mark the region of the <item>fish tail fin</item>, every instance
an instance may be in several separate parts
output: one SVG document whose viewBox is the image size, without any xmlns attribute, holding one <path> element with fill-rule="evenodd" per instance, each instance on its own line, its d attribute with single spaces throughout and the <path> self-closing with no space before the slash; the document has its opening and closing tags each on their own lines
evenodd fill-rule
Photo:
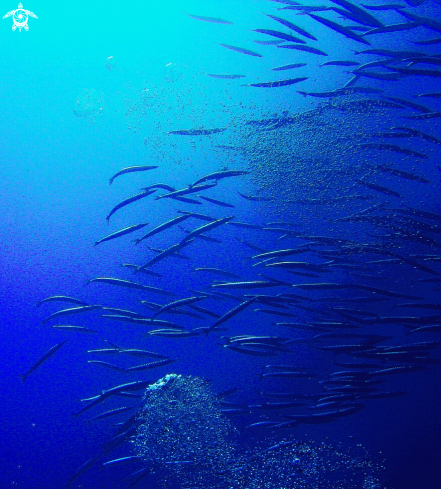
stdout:
<svg viewBox="0 0 441 489">
<path fill-rule="evenodd" d="M 27 377 L 27 374 L 20 374 L 19 376 L 22 382 L 23 383 L 24 383 Z"/>
<path fill-rule="evenodd" d="M 307 97 L 308 93 L 307 95 L 307 92 L 303 91 L 297 91 L 297 93 L 301 94 L 303 97 Z"/>
<path fill-rule="evenodd" d="M 98 245 L 100 242 L 95 242 L 94 245 L 94 247 Z"/>
<path fill-rule="evenodd" d="M 212 326 L 208 328 L 207 329 L 207 330 L 205 334 L 206 334 L 206 337 L 208 337 L 209 333 L 215 329 L 215 325 L 214 327 Z"/>
<path fill-rule="evenodd" d="M 113 178 L 110 178 L 109 180 L 109 184 L 110 186 L 113 182 Z"/>
<path fill-rule="evenodd" d="M 136 244 L 134 245 L 138 245 L 141 241 L 141 239 L 137 238 L 138 239 L 134 239 L 133 242 Z"/>
</svg>

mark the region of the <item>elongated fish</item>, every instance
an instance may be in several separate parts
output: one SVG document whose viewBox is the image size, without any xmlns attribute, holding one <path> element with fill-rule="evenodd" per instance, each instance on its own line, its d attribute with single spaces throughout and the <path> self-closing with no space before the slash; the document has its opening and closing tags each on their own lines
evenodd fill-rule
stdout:
<svg viewBox="0 0 441 489">
<path fill-rule="evenodd" d="M 184 338 L 189 337 L 196 336 L 200 333 L 194 330 L 187 330 L 165 329 L 159 329 L 157 330 L 153 330 L 148 333 L 149 335 L 162 337 L 179 338 Z"/>
<path fill-rule="evenodd" d="M 206 75 L 213 78 L 224 79 L 236 79 L 245 77 L 245 75 L 233 74 L 209 74 L 207 73 Z"/>
<path fill-rule="evenodd" d="M 34 371 L 51 356 L 57 351 L 65 344 L 67 340 L 64 341 L 55 345 L 48 350 L 25 374 L 19 375 L 23 382 L 24 382 L 30 374 Z"/>
<path fill-rule="evenodd" d="M 371 35 L 376 34 L 380 34 L 399 31 L 408 30 L 415 28 L 421 25 L 421 23 L 415 22 L 410 22 L 406 23 L 394 24 L 391 25 L 379 27 L 370 30 L 364 33 L 363 36 Z"/>
<path fill-rule="evenodd" d="M 389 69 L 390 69 L 404 75 L 413 76 L 425 76 L 430 77 L 437 78 L 441 77 L 441 70 L 418 69 L 414 68 L 408 68 L 394 67 L 390 66 Z"/>
<path fill-rule="evenodd" d="M 400 50 L 396 51 L 396 50 L 383 49 L 379 48 L 374 48 L 368 49 L 362 51 L 358 51 L 354 52 L 355 55 L 362 54 L 368 54 L 400 58 L 405 58 L 413 56 L 419 56 L 424 54 L 424 53 L 412 51 Z"/>
<path fill-rule="evenodd" d="M 103 307 L 100 305 L 85 305 L 87 306 L 82 306 L 71 308 L 65 309 L 58 311 L 57 311 L 47 318 L 46 318 L 42 321 L 44 324 L 50 320 L 61 316 L 79 313 L 88 312 L 94 310 L 100 309 Z"/>
<path fill-rule="evenodd" d="M 156 198 L 155 200 L 159 200 L 165 198 L 174 198 L 191 193 L 195 193 L 196 192 L 205 190 L 213 187 L 216 186 L 217 182 L 208 184 L 200 185 L 192 185 L 188 187 L 164 194 Z"/>
<path fill-rule="evenodd" d="M 402 178 L 409 180 L 416 181 L 423 183 L 430 183 L 430 181 L 420 176 L 401 170 L 382 165 L 377 165 L 376 168 L 381 171 Z"/>
<path fill-rule="evenodd" d="M 375 294 L 380 294 L 391 297 L 404 298 L 415 300 L 421 300 L 422 298 L 417 296 L 413 296 L 392 291 L 384 289 L 373 287 L 361 284 L 354 284 L 324 283 L 309 283 L 307 284 L 293 284 L 292 287 L 299 288 L 303 290 L 341 290 L 349 288 L 359 289 L 364 290 L 371 292 Z"/>
<path fill-rule="evenodd" d="M 362 64 L 357 67 L 357 70 L 360 70 L 369 68 L 374 67 L 386 67 L 397 62 L 397 59 L 394 57 L 389 57 L 391 58 L 386 58 L 369 62 Z"/>
<path fill-rule="evenodd" d="M 239 275 L 229 272 L 215 268 L 207 267 L 200 267 L 195 269 L 194 271 L 199 271 L 216 274 L 232 278 L 241 278 Z"/>
<path fill-rule="evenodd" d="M 168 131 L 167 134 L 177 135 L 196 136 L 209 135 L 218 133 L 222 132 L 226 130 L 226 128 L 217 128 L 213 129 L 202 129 L 184 130 Z"/>
<path fill-rule="evenodd" d="M 282 40 L 297 43 L 305 44 L 305 41 L 302 39 L 277 31 L 265 29 L 255 29 L 254 32 L 256 32 L 268 35 L 274 37 L 282 39 Z"/>
<path fill-rule="evenodd" d="M 408 19 L 412 21 L 419 22 L 426 27 L 433 30 L 437 32 L 441 32 L 441 22 L 437 20 L 433 17 L 427 17 L 419 16 L 411 12 L 406 10 L 402 11 L 400 9 L 400 14 L 404 16 Z"/>
<path fill-rule="evenodd" d="M 270 281 L 255 280 L 253 281 L 229 282 L 221 283 L 217 283 L 210 286 L 216 288 L 221 288 L 242 289 L 250 289 L 267 287 L 271 287 L 280 286 L 282 282 Z"/>
<path fill-rule="evenodd" d="M 149 223 L 141 223 L 143 224 L 138 224 L 126 227 L 127 228 L 122 229 L 111 234 L 94 243 L 94 247 L 101 243 L 109 240 L 114 239 L 119 237 L 141 229 L 147 225 Z"/>
<path fill-rule="evenodd" d="M 68 489 L 77 478 L 94 464 L 98 461 L 101 456 L 101 452 L 99 455 L 92 458 L 87 461 L 79 467 L 76 471 L 71 477 L 65 486 L 64 489 Z"/>
<path fill-rule="evenodd" d="M 427 219 L 432 219 L 441 221 L 441 214 L 439 214 L 414 208 L 405 205 L 406 209 L 396 209 L 396 211 L 401 213 L 404 214 L 421 217 Z"/>
<path fill-rule="evenodd" d="M 252 41 L 254 42 L 261 45 L 274 45 L 279 44 L 285 42 L 282 40 L 267 40 L 269 41 L 263 40 L 256 40 Z"/>
<path fill-rule="evenodd" d="M 36 306 L 37 307 L 38 307 L 42 304 L 48 302 L 58 301 L 74 303 L 75 304 L 85 306 L 88 304 L 84 302 L 75 298 L 69 297 L 68 296 L 56 295 L 57 296 L 52 296 L 44 299 L 38 302 Z"/>
<path fill-rule="evenodd" d="M 381 80 L 396 81 L 400 80 L 402 78 L 399 73 L 381 72 L 373 72 L 361 70 L 355 70 L 350 73 L 352 73 L 360 77 L 366 77 L 368 78 Z"/>
<path fill-rule="evenodd" d="M 199 235 L 217 227 L 228 222 L 235 217 L 233 216 L 229 216 L 231 217 L 222 218 L 206 224 L 190 232 L 182 241 L 182 243 L 187 243 Z"/>
<path fill-rule="evenodd" d="M 109 389 L 101 391 L 104 396 L 109 394 L 114 395 L 120 392 L 131 392 L 144 389 L 154 382 L 150 380 L 137 380 L 139 381 L 130 382 L 125 384 L 119 385 Z"/>
<path fill-rule="evenodd" d="M 122 392 L 130 392 L 141 389 L 146 387 L 152 383 L 152 381 L 137 381 L 121 385 L 107 390 L 103 390 L 100 394 L 90 399 L 91 402 L 79 411 L 71 415 L 76 419 L 79 415 L 113 395 L 118 395 Z"/>
<path fill-rule="evenodd" d="M 173 226 L 191 217 L 191 214 L 186 214 L 179 216 L 168 221 L 157 226 L 148 233 L 140 238 L 135 240 L 135 244 L 137 245 L 138 244 L 145 239 Z"/>
<path fill-rule="evenodd" d="M 252 257 L 253 259 L 272 258 L 278 257 L 295 255 L 300 253 L 304 253 L 310 251 L 309 245 L 302 245 L 297 248 L 293 249 L 288 249 L 278 250 L 262 253 L 255 255 Z"/>
<path fill-rule="evenodd" d="M 229 222 L 228 224 L 232 226 L 247 229 L 262 229 L 262 226 L 257 224 L 248 223 L 240 222 Z"/>
<path fill-rule="evenodd" d="M 198 302 L 206 298 L 206 296 L 192 296 L 194 297 L 190 297 L 174 301 L 163 306 L 159 309 L 153 314 L 152 319 L 156 317 L 166 311 L 172 309 L 191 304 Z"/>
<path fill-rule="evenodd" d="M 262 347 L 257 347 L 253 344 L 249 344 L 242 346 L 237 346 L 227 344 L 229 345 L 223 345 L 224 347 L 232 350 L 237 352 L 253 356 L 276 356 L 279 352 L 270 349 L 260 348 Z"/>
<path fill-rule="evenodd" d="M 88 360 L 87 363 L 99 365 L 109 369 L 121 372 L 125 372 L 125 369 L 116 365 L 112 364 L 108 362 L 97 360 Z"/>
<path fill-rule="evenodd" d="M 150 195 L 156 191 L 157 190 L 151 190 L 147 191 L 144 191 L 131 197 L 116 205 L 110 212 L 106 218 L 107 221 L 109 221 L 111 216 L 118 210 L 127 205 Z"/>
<path fill-rule="evenodd" d="M 237 193 L 243 198 L 250 201 L 259 202 L 269 202 L 273 200 L 272 198 L 269 198 L 261 196 L 246 195 L 240 192 Z"/>
<path fill-rule="evenodd" d="M 374 27 L 382 27 L 382 23 L 372 15 L 361 8 L 353 4 L 346 0 L 330 0 L 334 3 L 342 7 L 353 14 L 352 19 L 361 24 L 368 25 Z M 345 13 L 342 14 L 345 15 Z"/>
<path fill-rule="evenodd" d="M 430 113 L 432 110 L 420 104 L 417 104 L 413 102 L 402 98 L 386 96 L 382 96 L 387 99 L 412 108 L 420 112 L 426 113 Z"/>
<path fill-rule="evenodd" d="M 328 56 L 328 54 L 316 48 L 310 47 L 311 46 L 301 45 L 290 44 L 286 45 L 279 45 L 276 47 L 281 48 L 292 49 L 307 52 L 313 54 L 325 56 Z"/>
<path fill-rule="evenodd" d="M 127 167 L 122 169 L 110 178 L 109 182 L 110 186 L 113 183 L 114 179 L 121 175 L 134 172 L 138 172 L 156 169 L 159 167 L 157 166 L 134 166 L 130 167 Z"/>
<path fill-rule="evenodd" d="M 195 15 L 184 12 L 186 15 L 193 19 L 206 22 L 207 22 L 228 25 L 234 24 L 231 22 L 223 19 L 210 17 L 200 16 Z"/>
<path fill-rule="evenodd" d="M 156 183 L 154 184 L 149 186 L 141 189 L 142 191 L 146 191 L 155 189 L 161 189 L 166 190 L 170 192 L 176 190 L 175 188 L 169 185 L 161 183 Z"/>
<path fill-rule="evenodd" d="M 414 44 L 425 45 L 437 44 L 441 43 L 441 37 L 437 37 L 439 38 L 427 39 L 429 40 L 414 41 L 413 40 Z"/>
<path fill-rule="evenodd" d="M 160 278 L 164 276 L 161 274 L 150 270 L 144 269 L 139 271 L 148 275 L 155 276 Z M 139 267 L 137 266 L 139 265 L 131 264 L 124 263 L 120 265 L 123 267 L 125 267 L 130 269 L 133 271 L 137 271 Z"/>
<path fill-rule="evenodd" d="M 168 359 L 168 357 L 157 353 L 145 350 L 137 349 L 125 348 L 127 349 L 121 349 L 120 348 L 119 353 L 139 357 L 148 357 L 162 359 Z"/>
<path fill-rule="evenodd" d="M 154 292 L 162 295 L 171 296 L 176 295 L 172 293 L 163 289 L 158 288 L 144 285 L 116 278 L 108 277 L 98 277 L 88 280 L 87 284 L 94 283 L 103 283 L 130 288 L 143 290 L 149 292 Z"/>
<path fill-rule="evenodd" d="M 437 66 L 441 66 L 441 58 L 434 56 L 422 56 L 418 57 L 414 57 L 408 58 L 403 61 L 407 62 L 410 61 L 410 66 L 421 63 L 428 64 L 432 64 Z"/>
<path fill-rule="evenodd" d="M 107 411 L 96 416 L 87 421 L 91 422 L 97 420 L 102 419 L 119 414 L 120 413 L 126 412 L 131 410 L 135 408 L 133 407 L 128 407 L 124 406 L 126 407 L 121 407 Z"/>
<path fill-rule="evenodd" d="M 336 97 L 343 96 L 355 93 L 376 93 L 382 89 L 376 89 L 369 87 L 360 87 L 350 86 L 352 87 L 347 87 L 330 91 L 322 92 L 314 92 L 296 91 L 305 97 L 310 96 L 320 98 L 332 98 Z"/>
<path fill-rule="evenodd" d="M 415 137 L 419 137 L 433 143 L 437 144 L 441 144 L 441 140 L 435 137 L 418 130 L 412 128 L 400 127 L 393 127 L 392 130 L 397 130 L 404 131 Z"/>
<path fill-rule="evenodd" d="M 138 273 L 143 269 L 147 268 L 169 256 L 171 256 L 180 251 L 184 247 L 190 244 L 194 240 L 190 240 L 186 241 L 183 241 L 173 245 L 160 253 L 145 264 L 139 267 L 134 273 Z"/>
<path fill-rule="evenodd" d="M 178 201 L 190 204 L 194 204 L 201 205 L 203 204 L 201 202 L 196 200 L 197 199 L 192 199 L 188 197 L 178 196 L 180 195 L 173 197 L 171 197 Z"/>
<path fill-rule="evenodd" d="M 340 60 L 337 60 L 333 61 L 329 61 L 321 64 L 320 66 L 356 66 L 360 64 L 360 63 L 353 61 L 347 61 L 343 60 L 339 61 Z"/>
<path fill-rule="evenodd" d="M 384 194 L 394 196 L 400 198 L 402 197 L 399 193 L 388 188 L 380 185 L 368 182 L 364 180 L 358 179 L 354 180 L 360 184 L 370 189 L 375 190 Z"/>
<path fill-rule="evenodd" d="M 245 175 L 250 173 L 248 171 L 236 170 L 221 170 L 223 171 L 214 172 L 203 177 L 202 177 L 195 182 L 194 182 L 192 186 L 195 186 L 206 181 L 211 180 L 218 180 L 229 177 L 240 176 Z M 210 220 L 214 220 L 213 218 L 209 218 Z"/>
<path fill-rule="evenodd" d="M 160 360 L 158 361 L 140 365 L 135 366 L 125 369 L 125 372 L 140 371 L 152 369 L 167 365 L 177 360 L 175 359 L 163 359 L 165 360 Z"/>
<path fill-rule="evenodd" d="M 245 309 L 256 300 L 252 298 L 248 300 L 243 302 L 220 317 L 208 330 L 206 334 L 208 335 L 209 333 L 221 324 L 225 322 L 233 317 Z"/>
<path fill-rule="evenodd" d="M 83 326 L 71 325 L 53 325 L 52 328 L 54 329 L 58 329 L 62 330 L 79 332 L 86 333 L 97 334 L 98 332 L 89 328 Z"/>
<path fill-rule="evenodd" d="M 222 243 L 222 241 L 216 238 L 214 238 L 210 236 L 205 236 L 204 234 L 200 234 L 195 237 L 198 239 L 205 241 L 217 243 Z M 184 227 L 178 226 L 179 228 L 187 234 L 190 234 L 191 231 L 183 228 Z"/>
<path fill-rule="evenodd" d="M 377 11 L 390 10 L 394 10 L 406 8 L 406 5 L 396 4 L 389 4 L 375 5 L 371 5 L 361 4 L 365 9 L 370 10 Z"/>
<path fill-rule="evenodd" d="M 407 155 L 410 156 L 427 159 L 429 157 L 422 153 L 395 145 L 382 143 L 364 143 L 359 145 L 360 148 L 386 150 Z"/>
<path fill-rule="evenodd" d="M 298 83 L 304 81 L 308 79 L 308 77 L 299 77 L 301 78 L 290 79 L 268 82 L 251 84 L 243 85 L 244 86 L 248 86 L 265 88 L 269 88 L 286 86 Z"/>
<path fill-rule="evenodd" d="M 293 64 L 289 64 L 274 68 L 271 69 L 274 71 L 281 71 L 299 68 L 303 67 L 307 65 L 306 63 L 297 63 Z"/>
<path fill-rule="evenodd" d="M 280 23 L 289 29 L 299 34 L 312 40 L 317 41 L 317 38 L 312 35 L 308 32 L 300 27 L 285 19 L 267 14 L 264 14 L 268 17 Z"/>
<path fill-rule="evenodd" d="M 423 120 L 441 117 L 441 112 L 431 112 L 429 113 L 419 114 L 417 115 L 409 116 L 405 117 L 408 119 L 417 120 Z"/>
<path fill-rule="evenodd" d="M 295 5 L 291 5 L 293 6 L 285 7 L 284 7 L 279 10 L 294 10 L 301 11 L 299 15 L 306 14 L 307 12 L 318 11 L 327 11 L 332 10 L 332 7 L 322 6 L 309 6 Z"/>
<path fill-rule="evenodd" d="M 222 46 L 228 49 L 247 55 L 252 56 L 259 57 L 263 57 L 262 55 L 253 51 L 245 49 L 240 47 L 224 44 L 219 44 Z"/>
<path fill-rule="evenodd" d="M 361 36 L 355 33 L 351 30 L 346 27 L 324 18 L 310 13 L 308 15 L 312 18 L 318 22 L 335 31 L 343 35 L 348 38 L 352 39 L 358 42 L 369 45 L 370 43 L 365 39 Z"/>
</svg>

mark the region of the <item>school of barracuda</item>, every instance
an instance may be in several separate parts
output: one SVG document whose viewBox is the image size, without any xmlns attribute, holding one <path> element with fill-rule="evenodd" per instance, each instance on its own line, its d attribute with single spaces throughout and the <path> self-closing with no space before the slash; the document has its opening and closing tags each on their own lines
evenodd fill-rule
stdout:
<svg viewBox="0 0 441 489">
<path fill-rule="evenodd" d="M 340 487 L 345 476 L 334 482 L 319 470 L 319 459 L 327 458 L 337 464 L 336 452 L 330 447 L 307 446 L 294 439 L 298 425 L 329 423 L 371 407 L 382 399 L 404 396 L 407 392 L 388 389 L 389 378 L 435 367 L 440 361 L 431 354 L 441 346 L 441 302 L 426 301 L 425 297 L 441 289 L 441 214 L 425 209 L 425 200 L 439 181 L 441 137 L 435 131 L 441 92 L 426 91 L 427 82 L 441 77 L 441 54 L 436 51 L 441 41 L 441 23 L 436 16 L 439 1 L 407 0 L 389 4 L 356 3 L 345 0 L 327 0 L 314 7 L 290 0 L 272 1 L 255 32 L 260 39 L 237 46 L 210 39 L 238 56 L 271 57 L 272 50 L 286 49 L 287 63 L 245 84 L 246 73 L 211 73 L 204 76 L 245 86 L 244 90 L 264 89 L 297 91 L 299 96 L 319 101 L 311 110 L 299 113 L 286 111 L 243 121 L 239 127 L 175 128 L 159 134 L 158 138 L 207 141 L 225 164 L 180 189 L 161 179 L 161 161 L 123 168 L 110 177 L 111 189 L 121 180 L 142 176 L 147 185 L 106 211 L 108 223 L 141 199 L 149 222 L 130 222 L 95 241 L 95 246 L 136 233 L 137 263 L 122 263 L 121 276 L 90 277 L 87 287 L 112 287 L 142 291 L 144 298 L 122 308 L 59 294 L 39 302 L 40 311 L 51 303 L 64 305 L 42 318 L 44 323 L 63 332 L 97 334 L 97 330 L 75 324 L 75 317 L 92 314 L 94 325 L 114 321 L 141 328 L 162 347 L 151 350 L 140 344 L 119 345 L 98 328 L 103 347 L 89 349 L 91 366 L 121 373 L 121 381 L 82 401 L 73 416 L 80 418 L 91 409 L 96 420 L 133 410 L 93 460 L 89 460 L 67 481 L 66 489 L 96 464 L 147 462 L 124 483 L 129 489 L 155 471 L 163 471 L 163 484 L 181 480 L 181 487 L 306 487 Z M 227 393 L 212 394 L 201 367 L 199 378 L 166 373 L 169 368 L 178 373 L 180 360 L 167 351 L 171 342 L 196 337 L 233 356 L 256 357 L 255 373 L 261 378 L 262 390 L 257 399 L 235 403 L 236 385 Z M 345 70 L 348 82 L 329 91 L 305 92 L 302 88 L 311 65 L 324 70 Z M 235 453 L 233 415 L 249 417 L 247 430 L 266 434 L 270 442 L 254 447 L 254 455 Z M 315 34 L 319 25 L 331 30 L 357 51 L 348 59 L 328 60 L 327 48 Z M 298 353 L 310 350 L 331 360 L 334 369 L 330 374 L 296 360 Z M 180 276 L 179 293 L 160 267 L 191 260 L 188 276 Z M 50 348 L 22 377 L 23 381 L 52 355 L 60 356 L 69 336 Z M 113 395 L 139 403 L 98 413 L 99 405 Z M 390 33 L 413 35 L 414 50 L 391 48 Z M 186 14 L 196 21 L 223 25 L 222 29 L 235 29 L 229 20 Z M 169 218 L 161 222 L 147 212 L 150 201 L 162 206 Z M 381 487 L 372 465 L 372 473 L 353 487 Z M 394 83 L 408 83 L 414 97 L 395 97 Z M 337 461 L 351 477 L 355 467 L 353 458 Z M 382 12 L 396 12 L 396 24 L 384 25 Z M 125 444 L 128 456 L 112 459 L 112 451 Z M 205 278 L 206 287 L 193 290 L 194 275 Z M 304 392 L 292 391 L 296 378 L 309 386 Z M 200 251 L 199 242 L 209 247 L 215 260 Z M 130 374 L 147 372 L 147 379 L 130 380 Z M 183 445 L 182 432 L 193 433 L 193 440 Z M 281 79 L 274 75 L 294 70 L 297 75 Z M 316 235 L 317 220 L 329 232 Z M 393 279 L 400 273 L 407 277 L 404 283 Z M 409 204 L 419 195 L 421 206 Z M 122 358 L 133 358 L 133 364 L 121 363 Z M 246 219 L 250 215 L 261 215 L 259 221 Z M 433 15 L 423 14 L 429 3 Z"/>
</svg>

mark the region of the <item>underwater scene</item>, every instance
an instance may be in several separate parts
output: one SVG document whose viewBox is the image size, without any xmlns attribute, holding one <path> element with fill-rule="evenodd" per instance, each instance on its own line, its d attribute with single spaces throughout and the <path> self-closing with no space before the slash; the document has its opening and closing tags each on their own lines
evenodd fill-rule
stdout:
<svg viewBox="0 0 441 489">
<path fill-rule="evenodd" d="M 0 165 L 0 309 L 2 360 L 0 447 L 0 489 L 439 489 L 441 485 L 441 156 L 441 0 L 170 0 L 166 2 L 57 2 L 1 2 L 2 118 Z"/>
</svg>

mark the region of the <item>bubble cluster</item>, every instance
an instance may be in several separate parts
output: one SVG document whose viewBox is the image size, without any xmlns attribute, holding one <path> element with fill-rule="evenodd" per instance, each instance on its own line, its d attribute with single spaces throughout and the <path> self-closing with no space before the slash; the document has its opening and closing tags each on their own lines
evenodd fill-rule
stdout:
<svg viewBox="0 0 441 489">
<path fill-rule="evenodd" d="M 151 463 L 177 478 L 182 483 L 202 484 L 193 487 L 203 487 L 204 483 L 216 484 L 225 477 L 230 478 L 227 474 L 234 461 L 234 448 L 232 442 L 236 431 L 229 420 L 221 415 L 218 401 L 205 380 L 195 377 L 188 377 L 172 374 L 165 377 L 147 389 L 140 415 L 142 422 L 139 427 L 135 441 L 135 450 L 138 456 Z"/>
<path fill-rule="evenodd" d="M 83 89 L 81 93 L 78 96 L 75 101 L 75 106 L 73 110 L 74 114 L 78 117 L 87 119 L 90 122 L 94 122 L 97 117 L 102 113 L 104 106 L 104 100 L 102 95 L 97 91 L 93 89 Z"/>
<path fill-rule="evenodd" d="M 239 445 L 239 434 L 230 421 L 221 414 L 219 401 L 205 380 L 195 377 L 170 374 L 156 382 L 147 389 L 139 416 L 139 424 L 134 443 L 136 455 L 144 460 L 155 474 L 159 474 L 164 487 L 171 487 L 178 483 L 180 488 L 257 489 L 316 489 L 324 487 L 328 489 L 379 489 L 384 487 L 378 476 L 380 470 L 368 457 L 364 448 L 360 447 L 344 450 L 325 443 L 301 442 L 294 439 L 268 439 L 252 446 Z"/>
</svg>

